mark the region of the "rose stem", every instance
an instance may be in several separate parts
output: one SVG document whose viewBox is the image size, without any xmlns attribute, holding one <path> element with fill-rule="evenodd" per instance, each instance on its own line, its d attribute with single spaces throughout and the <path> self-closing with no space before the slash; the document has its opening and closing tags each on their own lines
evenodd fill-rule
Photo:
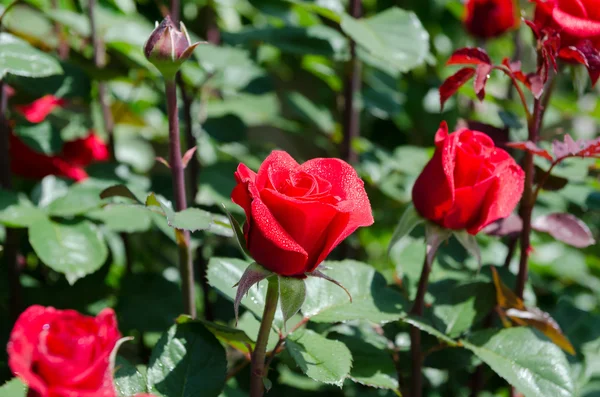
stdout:
<svg viewBox="0 0 600 397">
<path fill-rule="evenodd" d="M 264 393 L 263 377 L 265 374 L 265 366 L 266 350 L 269 336 L 278 302 L 278 279 L 276 275 L 268 279 L 268 284 L 264 310 L 256 343 L 254 350 L 252 354 L 251 363 L 250 397 L 262 397 Z"/>
<path fill-rule="evenodd" d="M 410 346 L 412 366 L 412 380 L 411 397 L 421 397 L 423 384 L 422 375 L 422 368 L 423 360 L 421 348 L 421 333 L 420 329 L 414 326 L 411 326 L 410 331 L 410 336 L 411 342 Z M 431 265 L 428 263 L 426 254 L 424 261 L 416 295 L 410 314 L 417 316 L 422 316 L 424 307 L 424 300 L 427 288 L 429 276 L 431 271 Z"/>
<path fill-rule="evenodd" d="M 360 128 L 360 111 L 356 103 L 356 97 L 361 85 L 361 65 L 356 53 L 356 43 L 350 39 L 350 59 L 347 64 L 344 79 L 344 102 L 343 127 L 342 158 L 350 164 L 355 164 L 359 157 L 352 147 L 352 141 L 360 135 L 359 126 Z M 362 7 L 361 0 L 350 0 L 349 5 L 349 14 L 355 18 L 359 18 L 362 13 Z"/>
<path fill-rule="evenodd" d="M 177 102 L 177 96 L 175 78 L 165 79 L 165 87 L 167 103 L 167 109 L 169 125 L 169 163 L 172 176 L 173 190 L 175 201 L 175 207 L 176 211 L 181 211 L 187 208 L 184 170 L 180 145 L 179 124 Z M 192 317 L 196 317 L 196 313 L 194 287 L 194 276 L 190 246 L 190 236 L 189 231 L 183 230 L 176 230 L 177 240 L 179 251 L 180 272 L 182 284 L 182 289 L 184 301 L 184 312 Z"/>
<path fill-rule="evenodd" d="M 7 227 L 3 252 L 3 261 L 8 273 L 9 302 L 10 316 L 11 321 L 16 321 L 22 309 L 22 288 L 20 282 L 18 262 L 18 230 Z M 9 123 L 6 116 L 8 97 L 4 83 L 0 80 L 0 188 L 7 190 L 12 189 L 12 177 L 10 165 L 10 130 Z"/>
<path fill-rule="evenodd" d="M 107 99 L 108 91 L 106 83 L 102 81 L 98 81 L 97 87 L 98 91 L 98 99 L 101 109 L 103 125 L 108 137 L 108 142 L 109 152 L 112 159 L 115 159 L 115 150 L 113 133 L 114 125 L 113 119 Z M 90 21 L 91 37 L 93 48 L 93 56 L 95 65 L 97 69 L 103 69 L 106 64 L 106 52 L 105 47 L 97 31 L 96 19 L 95 16 L 96 0 L 89 0 L 88 9 L 88 17 Z"/>
<path fill-rule="evenodd" d="M 177 73 L 177 84 L 180 90 L 182 99 L 182 110 L 184 121 L 184 129 L 187 149 L 189 150 L 198 144 L 197 140 L 193 133 L 193 119 L 192 114 L 193 96 L 188 91 L 188 87 L 181 77 L 181 73 Z M 210 288 L 206 276 L 207 269 L 205 260 L 202 253 L 203 248 L 201 244 L 197 249 L 196 254 L 196 259 L 198 263 L 199 278 L 203 296 L 204 318 L 212 322 L 214 318 L 209 297 Z M 201 163 L 194 157 L 187 165 L 187 172 L 189 191 L 188 199 L 193 203 L 198 192 L 198 187 L 201 169 Z M 220 32 L 216 23 L 216 15 L 214 11 L 212 2 L 209 2 L 205 8 L 207 12 L 205 19 L 207 41 L 212 44 L 218 45 L 220 41 Z M 171 5 L 171 17 L 174 22 L 177 23 L 179 0 L 172 0 Z"/>
</svg>

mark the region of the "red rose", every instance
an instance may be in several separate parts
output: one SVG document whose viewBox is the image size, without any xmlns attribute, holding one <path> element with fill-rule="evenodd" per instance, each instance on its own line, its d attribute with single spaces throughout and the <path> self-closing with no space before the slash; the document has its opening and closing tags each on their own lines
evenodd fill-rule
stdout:
<svg viewBox="0 0 600 397">
<path fill-rule="evenodd" d="M 416 209 L 423 217 L 448 229 L 465 229 L 471 234 L 475 234 L 491 222 L 506 217 L 514 210 L 522 195 L 524 183 L 524 172 L 507 152 L 494 146 L 493 140 L 483 133 L 463 128 L 449 135 L 446 123 L 442 122 L 435 138 L 436 149 L 433 157 L 426 166 L 416 181 L 412 193 L 413 201 Z"/>
<path fill-rule="evenodd" d="M 361 179 L 350 165 L 339 159 L 321 158 L 311 160 L 300 165 L 284 151 L 274 151 L 264 160 L 257 174 L 241 163 L 234 175 L 238 183 L 231 195 L 232 201 L 241 206 L 247 215 L 244 230 L 247 248 L 256 262 L 276 273 L 287 276 L 301 276 L 314 270 L 338 244 L 359 227 L 371 225 L 373 221 L 370 204 Z"/>
<path fill-rule="evenodd" d="M 534 21 L 537 28 L 543 30 L 558 31 L 560 36 L 560 46 L 559 57 L 567 61 L 585 64 L 594 84 L 600 76 L 600 2 L 596 0 L 531 0 L 536 3 L 535 17 Z"/>
<path fill-rule="evenodd" d="M 120 337 L 116 322 L 115 313 L 110 309 L 105 309 L 96 317 L 85 316 L 73 310 L 57 310 L 51 307 L 31 306 L 18 319 L 12 331 L 8 345 L 9 365 L 14 374 L 30 387 L 29 397 L 116 397 L 112 377 L 112 371 L 109 364 L 111 353 Z"/>
<path fill-rule="evenodd" d="M 493 38 L 502 35 L 508 30 L 516 26 L 517 20 L 515 16 L 516 12 L 514 2 L 514 0 L 467 0 L 466 7 L 466 12 L 464 24 L 467 31 L 473 36 L 485 39 Z"/>
<path fill-rule="evenodd" d="M 10 140 L 11 168 L 13 173 L 22 177 L 32 179 L 41 179 L 46 176 L 51 175 L 59 176 L 79 181 L 86 179 L 88 176 L 84 168 L 94 162 L 105 161 L 109 158 L 107 146 L 95 135 L 92 132 L 88 137 L 79 139 L 65 143 L 61 152 L 57 155 L 48 155 L 34 151 L 15 135 L 11 133 Z"/>
<path fill-rule="evenodd" d="M 78 139 L 73 141 L 66 142 L 63 147 L 60 157 L 73 166 L 86 167 L 95 162 L 107 161 L 109 158 L 109 153 L 107 145 L 92 132 L 87 137 Z"/>
<path fill-rule="evenodd" d="M 66 101 L 62 98 L 58 98 L 52 95 L 46 95 L 27 105 L 18 105 L 14 108 L 26 118 L 30 123 L 40 123 L 57 107 L 65 106 Z"/>
</svg>

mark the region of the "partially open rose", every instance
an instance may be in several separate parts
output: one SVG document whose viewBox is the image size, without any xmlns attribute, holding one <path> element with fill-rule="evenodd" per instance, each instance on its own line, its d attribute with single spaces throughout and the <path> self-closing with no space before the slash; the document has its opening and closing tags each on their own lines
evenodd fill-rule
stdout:
<svg viewBox="0 0 600 397">
<path fill-rule="evenodd" d="M 264 160 L 257 174 L 241 163 L 235 175 L 238 184 L 231 194 L 232 200 L 243 208 L 246 214 L 244 229 L 247 247 L 256 262 L 272 271 L 285 276 L 301 276 L 314 270 L 338 244 L 359 227 L 371 225 L 373 221 L 370 204 L 361 179 L 350 165 L 341 160 L 333 158 L 321 158 L 310 160 L 300 165 L 284 151 L 274 151 Z"/>
<path fill-rule="evenodd" d="M 417 179 L 412 192 L 414 206 L 423 217 L 448 229 L 465 229 L 471 234 L 475 234 L 491 222 L 508 216 L 514 210 L 522 195 L 524 184 L 524 172 L 507 152 L 496 147 L 491 139 L 484 133 L 463 128 L 449 135 L 447 125 L 443 122 L 435 137 L 436 152 Z"/>
<path fill-rule="evenodd" d="M 57 310 L 50 307 L 30 306 L 18 319 L 12 331 L 8 345 L 9 365 L 14 374 L 30 387 L 28 397 L 116 397 L 109 360 L 111 353 L 120 337 L 116 322 L 115 313 L 110 309 L 105 309 L 96 317 L 85 316 L 73 310 Z"/>
</svg>

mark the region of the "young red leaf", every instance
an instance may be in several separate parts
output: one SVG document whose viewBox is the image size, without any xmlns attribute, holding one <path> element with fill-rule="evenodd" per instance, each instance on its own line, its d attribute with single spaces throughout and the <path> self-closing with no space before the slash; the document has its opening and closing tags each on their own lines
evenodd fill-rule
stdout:
<svg viewBox="0 0 600 397">
<path fill-rule="evenodd" d="M 600 156 L 600 137 L 593 140 L 582 140 L 574 141 L 570 135 L 566 134 L 564 137 L 563 142 L 556 140 L 553 143 L 553 152 L 557 159 L 557 162 L 569 157 L 583 157 L 581 158 L 592 157 L 596 158 Z"/>
<path fill-rule="evenodd" d="M 470 65 L 481 65 L 479 64 L 492 65 L 491 60 L 487 54 L 484 49 L 478 48 L 462 48 L 455 51 L 445 65 L 467 64 Z"/>
<path fill-rule="evenodd" d="M 526 74 L 522 72 L 521 67 L 521 62 L 519 61 L 512 62 L 506 57 L 502 62 L 503 65 L 509 69 L 512 74 L 515 78 L 526 86 L 532 93 L 536 99 L 539 99 L 543 91 L 544 86 L 544 82 L 542 78 L 536 73 L 532 73 Z"/>
<path fill-rule="evenodd" d="M 182 158 L 182 164 L 184 168 L 186 168 L 189 162 L 193 157 L 197 149 L 197 146 L 195 146 L 190 149 L 186 151 L 186 152 Z"/>
<path fill-rule="evenodd" d="M 561 213 L 552 213 L 536 218 L 532 223 L 532 228 L 537 231 L 549 233 L 553 237 L 558 240 L 578 248 L 584 248 L 595 243 L 593 236 L 589 228 L 579 219 L 571 214 Z"/>
<path fill-rule="evenodd" d="M 164 165 L 168 168 L 170 168 L 170 165 L 167 160 L 162 157 L 156 157 L 156 160 Z"/>
<path fill-rule="evenodd" d="M 522 142 L 517 142 L 507 143 L 507 147 L 508 146 L 512 148 L 529 152 L 533 154 L 544 158 L 551 161 L 554 159 L 547 150 L 540 148 L 530 141 L 524 141 Z"/>
<path fill-rule="evenodd" d="M 489 73 L 492 71 L 492 66 L 487 64 L 479 64 L 476 69 L 476 73 L 474 82 L 474 86 L 475 92 L 479 100 L 482 101 L 485 96 L 485 85 L 489 77 Z"/>
<path fill-rule="evenodd" d="M 571 46 L 560 49 L 558 56 L 563 59 L 572 62 L 579 63 L 585 65 L 592 81 L 592 85 L 594 86 L 600 76 L 600 54 L 593 44 L 590 40 L 582 40 L 575 46 Z"/>
<path fill-rule="evenodd" d="M 439 89 L 440 97 L 440 103 L 442 110 L 446 101 L 463 85 L 470 79 L 472 78 L 475 73 L 475 69 L 466 67 L 468 68 L 463 68 L 451 76 L 446 79 Z"/>
</svg>

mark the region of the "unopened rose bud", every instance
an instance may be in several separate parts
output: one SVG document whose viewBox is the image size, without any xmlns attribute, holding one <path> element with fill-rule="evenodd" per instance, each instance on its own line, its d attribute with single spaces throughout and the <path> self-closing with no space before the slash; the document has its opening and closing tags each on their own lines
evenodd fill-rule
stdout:
<svg viewBox="0 0 600 397">
<path fill-rule="evenodd" d="M 144 53 L 147 59 L 156 66 L 165 78 L 174 78 L 182 63 L 189 58 L 194 50 L 201 42 L 191 44 L 187 30 L 182 22 L 180 24 L 180 29 L 177 29 L 168 15 L 153 31 L 144 46 Z"/>
</svg>

